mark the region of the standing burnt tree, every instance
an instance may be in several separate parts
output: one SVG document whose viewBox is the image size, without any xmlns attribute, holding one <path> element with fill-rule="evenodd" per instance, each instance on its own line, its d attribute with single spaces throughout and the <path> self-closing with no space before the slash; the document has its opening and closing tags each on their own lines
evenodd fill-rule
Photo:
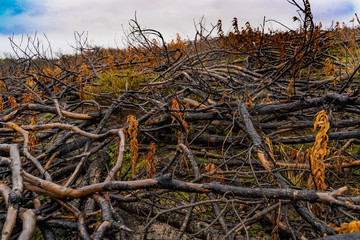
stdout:
<svg viewBox="0 0 360 240">
<path fill-rule="evenodd" d="M 35 39 L 29 38 L 25 47 L 12 43 L 18 58 L 0 61 L 0 149 L 1 239 L 248 239 L 252 238 L 295 239 L 358 239 L 360 222 L 359 173 L 360 101 L 359 28 L 336 25 L 332 30 L 324 30 L 314 24 L 309 2 L 305 0 L 300 4 L 294 0 L 288 1 L 299 9 L 299 29 L 284 32 L 276 31 L 265 31 L 266 20 L 262 29 L 253 29 L 248 23 L 241 29 L 235 17 L 232 32 L 223 33 L 221 21 L 208 33 L 200 23 L 194 41 L 185 41 L 179 37 L 167 44 L 159 31 L 140 27 L 136 20 L 131 22 L 128 47 L 124 49 L 106 49 L 89 46 L 85 34 L 76 34 L 76 55 L 53 57 L 50 48 L 45 48 Z M 218 36 L 212 37 L 211 33 L 218 31 Z"/>
</svg>

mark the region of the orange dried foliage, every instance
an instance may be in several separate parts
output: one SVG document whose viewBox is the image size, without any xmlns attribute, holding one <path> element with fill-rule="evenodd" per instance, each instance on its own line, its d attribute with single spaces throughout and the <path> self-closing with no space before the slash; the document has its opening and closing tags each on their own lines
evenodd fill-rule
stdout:
<svg viewBox="0 0 360 240">
<path fill-rule="evenodd" d="M 151 178 L 155 175 L 156 171 L 155 164 L 155 160 L 154 158 L 156 150 L 156 144 L 153 142 L 151 142 L 149 147 L 150 147 L 148 152 L 147 161 L 147 178 Z"/>
<path fill-rule="evenodd" d="M 2 96 L 0 94 L 0 113 L 3 113 L 4 103 Z"/>
<path fill-rule="evenodd" d="M 338 233 L 342 234 L 346 233 L 350 233 L 359 232 L 360 230 L 360 221 L 359 221 L 354 220 L 349 223 L 341 223 L 343 224 L 339 227 L 336 227 L 335 229 Z"/>
<path fill-rule="evenodd" d="M 29 125 L 36 125 L 36 121 L 37 119 L 36 115 L 32 115 L 34 116 L 31 116 L 30 123 Z"/>
<path fill-rule="evenodd" d="M 137 138 L 138 126 L 138 121 L 137 121 L 135 116 L 131 115 L 130 114 L 127 118 L 127 123 L 129 123 L 129 125 L 127 133 L 130 139 L 131 157 L 132 176 L 134 177 L 135 173 L 136 166 L 138 157 L 138 142 Z"/>
<path fill-rule="evenodd" d="M 342 166 L 344 162 L 350 162 L 348 158 L 347 157 L 343 155 L 341 150 L 334 152 L 334 160 L 333 165 L 334 169 L 337 174 L 340 174 L 342 170 Z"/>
<path fill-rule="evenodd" d="M 61 89 L 57 86 L 53 86 L 53 92 L 55 95 L 61 91 Z"/>
<path fill-rule="evenodd" d="M 33 133 L 29 133 L 29 140 L 28 145 L 27 143 L 29 153 L 34 156 L 35 154 L 35 149 L 34 147 L 36 143 L 37 139 Z"/>
<path fill-rule="evenodd" d="M 269 145 L 270 151 L 270 153 L 273 159 L 281 159 L 284 161 L 282 162 L 277 162 L 277 164 L 284 166 L 286 166 L 288 162 L 291 163 L 299 164 L 308 162 L 309 158 L 309 157 L 303 149 L 303 146 L 300 147 L 300 149 L 294 148 L 281 143 L 278 143 L 272 147 L 274 148 L 273 151 Z"/>
<path fill-rule="evenodd" d="M 36 86 L 34 89 L 34 92 L 40 96 L 42 95 L 42 94 Z"/>
<path fill-rule="evenodd" d="M 22 103 L 26 104 L 27 103 L 33 103 L 35 102 L 31 99 L 34 97 L 33 93 L 28 93 L 24 94 L 24 95 Z"/>
<path fill-rule="evenodd" d="M 115 63 L 114 56 L 112 55 L 111 54 L 109 50 L 103 49 L 101 51 L 102 57 L 103 55 L 106 59 L 106 61 L 105 61 L 108 65 L 110 70 L 114 69 Z"/>
<path fill-rule="evenodd" d="M 315 142 L 310 152 L 310 159 L 312 175 L 308 181 L 309 188 L 316 189 L 320 191 L 326 190 L 327 186 L 325 182 L 325 168 L 324 159 L 328 154 L 328 150 L 327 145 L 328 141 L 328 137 L 327 133 L 330 127 L 328 121 L 328 117 L 325 111 L 323 110 L 319 112 L 318 111 L 314 125 L 314 131 L 319 127 L 320 129 L 316 136 Z"/>
<path fill-rule="evenodd" d="M 338 82 L 341 80 L 335 77 L 336 75 L 336 69 L 335 65 L 333 65 L 330 58 L 327 58 L 324 63 L 325 63 L 325 70 L 326 78 L 334 77 L 334 87 L 336 87 L 337 82 Z"/>
<path fill-rule="evenodd" d="M 245 104 L 247 107 L 253 107 L 253 104 L 252 99 L 250 95 L 247 95 L 246 99 Z"/>
<path fill-rule="evenodd" d="M 223 182 L 225 177 L 224 175 L 218 174 L 216 174 L 216 173 L 209 177 L 204 177 L 204 182 L 208 183 L 216 181 Z M 204 173 L 210 173 L 216 171 L 216 166 L 214 164 L 210 163 L 208 164 L 206 164 L 204 169 Z"/>
<path fill-rule="evenodd" d="M 220 100 L 221 103 L 223 103 L 226 95 L 228 94 L 226 93 L 228 92 L 224 91 Z"/>
<path fill-rule="evenodd" d="M 35 154 L 35 149 L 34 147 L 37 141 L 37 139 L 35 135 L 31 132 L 29 134 L 29 138 L 28 145 L 27 143 L 29 153 L 34 156 Z M 28 125 L 36 125 L 36 115 L 35 115 L 33 116 L 32 116 L 30 120 L 30 124 Z"/>
<path fill-rule="evenodd" d="M 187 46 L 181 38 L 182 37 L 178 34 L 176 34 L 176 41 L 172 40 L 167 46 L 169 51 L 176 51 L 175 55 L 173 57 L 174 59 L 178 59 L 179 56 L 180 58 L 180 51 L 187 52 L 188 52 L 188 48 Z"/>
<path fill-rule="evenodd" d="M 186 121 L 185 122 L 185 117 L 184 113 L 180 112 L 175 112 L 173 113 L 177 115 L 184 126 L 186 130 L 186 138 L 185 145 L 187 145 L 188 137 L 188 125 Z M 180 110 L 180 106 L 177 100 L 175 99 L 173 99 L 172 102 L 172 108 L 178 110 Z M 180 143 L 181 131 L 179 131 L 177 132 L 178 138 L 178 144 Z M 172 116 L 172 123 L 174 123 L 176 119 L 176 118 Z"/>
<path fill-rule="evenodd" d="M 6 90 L 6 86 L 4 82 L 2 81 L 0 81 L 0 92 L 4 92 L 2 91 Z M 1 78 L 1 73 L 0 76 Z"/>
<path fill-rule="evenodd" d="M 270 94 L 267 94 L 267 97 L 262 99 L 261 102 L 261 104 L 270 103 L 272 102 L 270 98 Z"/>
<path fill-rule="evenodd" d="M 107 63 L 108 62 L 110 70 L 113 69 L 114 69 L 115 65 L 115 61 L 113 56 L 111 55 L 109 55 L 107 61 L 108 59 Z"/>
<path fill-rule="evenodd" d="M 287 91 L 288 96 L 292 96 L 293 91 L 294 87 L 294 82 L 295 82 L 294 78 L 291 78 L 290 82 L 288 86 Z"/>
<path fill-rule="evenodd" d="M 50 68 L 46 67 L 44 67 L 43 70 L 44 74 L 51 76 L 52 76 L 53 72 Z"/>
<path fill-rule="evenodd" d="M 164 52 L 166 51 L 162 45 L 156 39 L 152 39 L 149 41 L 149 45 L 145 47 L 140 45 L 134 46 L 128 46 L 127 48 L 117 51 L 117 55 L 121 56 L 121 63 L 129 63 L 127 64 L 123 64 L 122 68 L 133 70 L 142 71 L 146 68 L 154 68 L 158 66 L 167 58 L 168 53 L 171 61 L 177 60 L 184 52 L 188 52 L 188 48 L 184 41 L 181 38 L 179 34 L 177 34 L 176 39 L 167 44 L 167 54 Z"/>
<path fill-rule="evenodd" d="M 186 133 L 186 137 L 184 145 L 187 145 L 188 143 L 188 132 L 189 134 L 188 125 L 186 121 L 185 122 L 185 117 L 184 113 L 180 112 L 174 112 L 179 118 L 182 124 L 184 125 Z M 180 110 L 180 106 L 177 100 L 173 98 L 172 103 L 172 107 L 173 109 Z M 189 167 L 185 157 L 183 157 L 182 162 L 182 167 L 188 169 L 189 169 Z M 180 144 L 181 140 L 181 132 L 179 129 L 177 132 L 178 144 Z M 173 115 L 172 118 L 172 124 L 176 119 Z"/>
<path fill-rule="evenodd" d="M 174 98 L 171 103 L 171 108 L 173 109 L 180 110 L 180 106 L 178 102 L 178 100 L 177 102 L 175 98 Z M 180 117 L 181 113 L 176 113 L 178 112 L 174 113 Z M 175 122 L 176 118 L 172 117 L 173 123 Z"/>
<path fill-rule="evenodd" d="M 326 78 L 333 77 L 336 75 L 336 70 L 335 66 L 331 63 L 331 59 L 329 58 L 328 57 L 325 61 L 325 70 Z"/>
<path fill-rule="evenodd" d="M 15 97 L 11 96 L 8 97 L 8 102 L 11 107 L 14 108 L 18 108 L 20 106 L 17 102 Z"/>
<path fill-rule="evenodd" d="M 91 72 L 88 68 L 86 64 L 83 63 L 80 67 L 78 76 L 77 76 L 76 80 L 79 85 L 79 95 L 81 100 L 84 100 L 85 98 L 85 92 L 87 81 L 87 79 L 91 76 Z"/>
</svg>

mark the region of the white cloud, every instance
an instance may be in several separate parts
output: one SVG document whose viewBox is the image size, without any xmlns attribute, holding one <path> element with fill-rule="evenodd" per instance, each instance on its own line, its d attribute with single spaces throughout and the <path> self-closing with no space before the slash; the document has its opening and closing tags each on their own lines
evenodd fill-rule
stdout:
<svg viewBox="0 0 360 240">
<path fill-rule="evenodd" d="M 218 19 L 222 19 L 225 31 L 230 30 L 232 18 L 237 16 L 240 26 L 244 26 L 247 21 L 254 27 L 261 26 L 264 15 L 268 19 L 274 19 L 291 27 L 297 26 L 292 22 L 292 16 L 297 15 L 296 8 L 284 0 L 181 0 L 135 0 L 131 1 L 125 0 L 43 0 L 44 14 L 35 16 L 27 16 L 17 19 L 25 24 L 29 22 L 29 32 L 37 30 L 39 34 L 44 33 L 48 36 L 56 52 L 60 47 L 64 52 L 71 51 L 68 43 L 74 44 L 73 31 L 87 31 L 89 37 L 95 44 L 107 47 L 111 46 L 120 45 L 123 34 L 122 25 L 127 30 L 129 20 L 134 18 L 136 10 L 138 20 L 141 25 L 158 30 L 168 38 L 173 37 L 179 32 L 181 36 L 193 38 L 195 34 L 194 23 L 198 23 L 203 15 L 210 29 L 210 23 L 215 24 Z M 329 26 L 333 17 L 346 21 L 351 19 L 354 13 L 339 14 L 331 7 L 336 6 L 353 5 L 356 12 L 360 7 L 356 0 L 312 0 L 311 5 L 316 18 L 322 21 Z M 0 52 L 7 52 L 11 51 L 4 37 L 0 37 Z M 270 21 L 266 26 L 277 29 L 281 26 Z M 328 17 L 327 13 L 333 14 Z"/>
</svg>

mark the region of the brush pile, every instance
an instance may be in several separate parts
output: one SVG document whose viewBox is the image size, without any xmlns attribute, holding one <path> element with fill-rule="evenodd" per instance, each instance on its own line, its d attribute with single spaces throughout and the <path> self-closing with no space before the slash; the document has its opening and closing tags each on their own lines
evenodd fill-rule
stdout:
<svg viewBox="0 0 360 240">
<path fill-rule="evenodd" d="M 314 25 L 308 0 L 302 5 L 289 1 L 298 7 L 303 17 L 298 30 L 283 32 L 254 29 L 248 24 L 239 30 L 236 17 L 233 22 L 233 31 L 224 34 L 220 20 L 210 33 L 217 30 L 217 37 L 206 36 L 203 24 L 199 24 L 194 41 L 184 41 L 180 37 L 167 44 L 157 30 L 141 28 L 137 21 L 132 21 L 128 37 L 129 47 L 125 49 L 105 49 L 89 46 L 85 34 L 76 34 L 75 55 L 54 57 L 49 49 L 44 51 L 37 39 L 29 38 L 25 48 L 12 41 L 17 58 L 2 60 L 0 64 L 0 151 L 1 239 L 242 239 L 246 238 L 275 239 L 336 239 L 358 239 L 360 228 L 360 152 L 359 148 L 360 124 L 359 28 L 336 25 L 332 30 L 324 30 Z M 162 232 L 156 231 L 160 223 L 164 224 Z"/>
</svg>

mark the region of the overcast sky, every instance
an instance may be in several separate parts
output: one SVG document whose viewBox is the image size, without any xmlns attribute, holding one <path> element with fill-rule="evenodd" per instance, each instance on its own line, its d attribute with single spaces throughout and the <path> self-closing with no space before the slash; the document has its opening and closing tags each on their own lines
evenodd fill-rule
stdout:
<svg viewBox="0 0 360 240">
<path fill-rule="evenodd" d="M 240 26 L 244 26 L 246 22 L 250 22 L 252 27 L 257 27 L 262 24 L 264 16 L 268 19 L 274 19 L 290 27 L 295 27 L 292 17 L 297 15 L 296 8 L 285 0 L 125 0 L 0 0 L 0 57 L 4 57 L 4 53 L 12 53 L 9 36 L 13 36 L 14 40 L 17 44 L 21 44 L 21 37 L 33 36 L 36 31 L 40 40 L 45 41 L 43 34 L 47 36 L 54 52 L 72 53 L 70 45 L 74 45 L 74 31 L 88 33 L 88 38 L 94 44 L 109 47 L 123 46 L 124 31 L 128 29 L 129 20 L 135 18 L 135 12 L 141 26 L 158 30 L 168 39 L 174 38 L 177 32 L 184 38 L 193 39 L 196 33 L 194 25 L 198 23 L 203 16 L 209 29 L 215 25 L 218 19 L 222 19 L 225 32 L 230 29 L 232 17 L 237 17 Z M 339 21 L 351 25 L 350 21 L 356 13 L 360 14 L 360 0 L 310 0 L 315 22 L 321 22 L 326 26 L 331 26 L 333 21 Z M 279 30 L 280 26 L 273 22 L 268 22 L 265 27 Z M 300 4 L 302 0 L 297 0 Z"/>
</svg>

